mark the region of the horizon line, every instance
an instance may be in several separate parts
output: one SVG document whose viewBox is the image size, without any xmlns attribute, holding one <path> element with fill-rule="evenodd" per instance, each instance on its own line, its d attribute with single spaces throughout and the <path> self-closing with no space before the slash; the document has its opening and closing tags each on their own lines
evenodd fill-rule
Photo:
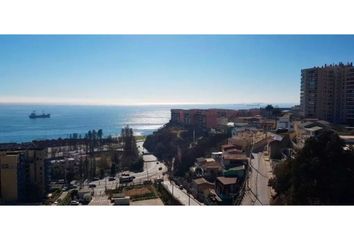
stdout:
<svg viewBox="0 0 354 240">
<path fill-rule="evenodd" d="M 291 102 L 252 102 L 246 103 L 248 102 L 244 102 L 236 103 L 238 102 L 228 103 L 221 103 L 223 102 L 217 103 L 213 102 L 215 103 L 186 102 L 182 102 L 178 103 L 174 102 L 170 103 L 133 103 L 129 104 L 125 103 L 117 104 L 119 103 L 80 103 L 58 102 L 46 102 L 48 103 L 42 102 L 1 102 L 0 100 L 0 105 L 39 105 L 46 106 L 44 105 L 51 106 L 157 106 L 180 105 L 268 105 L 266 104 L 272 105 L 276 105 L 280 104 L 285 105 L 299 105 L 299 103 Z"/>
</svg>

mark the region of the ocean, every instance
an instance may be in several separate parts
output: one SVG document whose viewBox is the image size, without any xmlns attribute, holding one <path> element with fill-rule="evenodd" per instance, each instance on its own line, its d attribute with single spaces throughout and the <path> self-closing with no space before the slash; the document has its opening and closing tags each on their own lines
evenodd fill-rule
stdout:
<svg viewBox="0 0 354 240">
<path fill-rule="evenodd" d="M 70 106 L 48 105 L 24 105 L 0 104 L 0 143 L 17 142 L 27 142 L 35 140 L 62 138 L 68 137 L 70 134 L 77 133 L 83 135 L 93 129 L 102 129 L 104 136 L 110 135 L 115 136 L 119 135 L 122 127 L 129 125 L 134 131 L 134 135 L 148 135 L 164 125 L 170 120 L 170 108 L 217 108 L 240 109 L 259 107 L 259 104 L 251 105 L 244 104 L 212 105 L 169 105 L 131 106 Z M 39 119 L 31 119 L 27 116 L 34 110 L 39 114 L 43 112 L 51 114 L 51 118 Z"/>
</svg>

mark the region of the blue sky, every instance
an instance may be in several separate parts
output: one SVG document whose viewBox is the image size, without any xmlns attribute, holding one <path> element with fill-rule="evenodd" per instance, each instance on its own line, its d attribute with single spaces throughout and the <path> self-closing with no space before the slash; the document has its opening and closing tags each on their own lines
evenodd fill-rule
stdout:
<svg viewBox="0 0 354 240">
<path fill-rule="evenodd" d="M 306 36 L 294 35 L 278 36 L 260 35 L 256 36 L 210 35 L 135 35 L 131 36 L 121 35 L 63 35 L 59 36 L 51 35 L 15 35 L 1 35 L 0 40 L 0 102 L 29 103 L 88 104 L 123 104 L 216 103 L 299 103 L 300 72 L 303 68 L 341 62 L 350 62 L 354 60 L 354 36 Z"/>
</svg>

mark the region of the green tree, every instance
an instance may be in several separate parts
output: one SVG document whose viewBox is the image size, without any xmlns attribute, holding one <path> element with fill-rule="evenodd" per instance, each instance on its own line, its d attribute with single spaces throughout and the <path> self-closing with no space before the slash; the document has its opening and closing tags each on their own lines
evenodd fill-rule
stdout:
<svg viewBox="0 0 354 240">
<path fill-rule="evenodd" d="M 285 204 L 307 205 L 312 204 L 324 204 L 328 205 L 335 204 L 354 204 L 354 155 L 352 150 L 345 150 L 343 142 L 335 132 L 331 131 L 322 131 L 318 136 L 310 138 L 306 141 L 304 148 L 299 152 L 295 158 L 287 160 L 277 165 L 274 172 L 275 177 L 269 181 L 280 198 L 283 199 Z"/>
<path fill-rule="evenodd" d="M 270 112 L 275 108 L 271 105 L 267 105 L 265 108 L 265 110 Z"/>
<path fill-rule="evenodd" d="M 101 129 L 100 128 L 97 132 L 98 139 L 99 141 L 100 146 L 102 142 L 103 133 L 103 130 Z"/>
<path fill-rule="evenodd" d="M 114 163 L 112 163 L 111 168 L 111 173 L 110 171 L 111 176 L 115 176 L 116 174 L 116 164 Z"/>
</svg>

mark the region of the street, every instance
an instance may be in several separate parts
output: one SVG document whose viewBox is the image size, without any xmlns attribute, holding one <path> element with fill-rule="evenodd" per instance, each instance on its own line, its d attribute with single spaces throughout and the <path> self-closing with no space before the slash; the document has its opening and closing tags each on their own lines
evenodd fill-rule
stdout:
<svg viewBox="0 0 354 240">
<path fill-rule="evenodd" d="M 136 173 L 130 172 L 129 173 L 130 176 L 134 176 L 135 178 L 133 181 L 134 184 L 143 184 L 144 181 L 149 180 L 157 179 L 163 177 L 163 173 L 167 171 L 167 167 L 163 163 L 159 162 L 155 156 L 151 154 L 143 154 L 144 166 L 144 171 Z M 97 186 L 93 188 L 93 196 L 90 205 L 110 205 L 110 200 L 109 202 L 108 197 L 105 193 L 105 189 L 115 189 L 120 186 L 119 179 L 122 173 L 122 172 L 116 174 L 115 179 L 110 181 L 108 176 L 102 179 L 95 181 L 90 182 L 89 184 L 93 184 Z M 143 141 L 138 141 L 137 146 L 140 154 L 149 152 L 143 148 Z"/>
<path fill-rule="evenodd" d="M 271 174 L 271 169 L 269 163 L 269 161 L 265 161 L 263 157 L 263 153 L 252 153 L 253 159 L 250 160 L 251 170 L 248 181 L 248 188 L 245 193 L 244 197 L 240 205 L 269 205 L 271 196 L 271 188 L 267 185 Z"/>
</svg>

